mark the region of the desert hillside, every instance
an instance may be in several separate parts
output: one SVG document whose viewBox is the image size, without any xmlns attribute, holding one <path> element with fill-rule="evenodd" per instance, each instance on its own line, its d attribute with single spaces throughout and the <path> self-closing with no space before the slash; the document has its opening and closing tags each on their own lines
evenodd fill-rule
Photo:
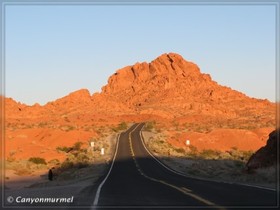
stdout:
<svg viewBox="0 0 280 210">
<path fill-rule="evenodd" d="M 56 157 L 54 148 L 64 145 L 68 146 L 76 141 L 88 141 L 92 138 L 99 138 L 105 128 L 115 128 L 122 122 L 130 123 L 143 121 L 154 123 L 156 129 L 165 133 L 166 139 L 172 146 L 184 147 L 186 138 L 190 138 L 198 149 L 203 149 L 207 148 L 225 150 L 232 147 L 238 147 L 244 150 L 255 150 L 264 145 L 268 135 L 275 128 L 275 104 L 265 100 L 252 98 L 229 87 L 222 86 L 213 80 L 209 74 L 201 73 L 199 67 L 194 63 L 186 60 L 180 55 L 174 53 L 162 54 L 150 63 L 144 62 L 128 66 L 118 70 L 110 77 L 100 93 L 95 93 L 91 95 L 87 89 L 78 90 L 64 97 L 48 103 L 42 106 L 38 104 L 28 106 L 9 98 L 5 98 L 6 142 L 6 156 L 9 156 L 12 150 L 13 158 L 27 158 L 29 149 L 47 158 L 47 154 Z M 48 145 L 48 150 L 54 150 L 49 153 L 43 149 L 44 145 Z M 57 152 L 57 158 L 61 160 L 61 154 Z M 42 149 L 35 149 L 41 145 Z"/>
<path fill-rule="evenodd" d="M 199 67 L 195 64 L 186 60 L 178 54 L 172 53 L 161 55 L 150 63 L 145 62 L 125 67 L 119 70 L 109 78 L 107 85 L 103 87 L 101 95 L 124 105 L 138 114 L 148 113 L 160 116 L 164 118 L 175 118 L 191 115 L 206 115 L 225 118 L 245 117 L 243 115 L 255 115 L 260 118 L 266 118 L 268 113 L 270 115 L 274 105 L 267 100 L 260 100 L 248 97 L 242 93 L 220 85 L 216 82 L 212 80 L 210 75 L 201 73 Z"/>
<path fill-rule="evenodd" d="M 108 80 L 108 84 L 103 87 L 101 93 L 95 93 L 91 96 L 88 90 L 82 89 L 42 106 L 36 104 L 32 106 L 27 106 L 21 103 L 17 103 L 11 99 L 6 99 L 6 114 L 9 118 L 14 116 L 22 118 L 26 117 L 33 118 L 49 115 L 54 117 L 64 112 L 73 114 L 77 113 L 81 114 L 88 113 L 107 115 L 142 115 L 147 114 L 157 116 L 166 119 L 170 119 L 191 116 L 201 115 L 218 117 L 230 119 L 254 116 L 256 122 L 261 122 L 273 120 L 274 114 L 275 104 L 265 100 L 251 98 L 242 93 L 220 85 L 216 82 L 212 80 L 210 75 L 201 73 L 199 67 L 195 64 L 186 60 L 180 55 L 173 53 L 164 54 L 149 63 L 144 62 L 125 67 L 116 71 Z"/>
</svg>

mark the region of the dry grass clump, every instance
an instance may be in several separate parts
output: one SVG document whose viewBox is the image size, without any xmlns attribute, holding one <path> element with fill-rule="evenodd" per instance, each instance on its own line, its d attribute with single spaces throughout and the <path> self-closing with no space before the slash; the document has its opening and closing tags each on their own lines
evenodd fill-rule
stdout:
<svg viewBox="0 0 280 210">
<path fill-rule="evenodd" d="M 28 162 L 29 161 L 36 164 L 42 164 L 46 165 L 47 164 L 45 159 L 40 157 L 33 157 L 29 158 Z"/>
<path fill-rule="evenodd" d="M 8 159 L 5 163 L 5 169 L 8 170 L 14 170 L 16 175 L 22 176 L 29 175 L 38 170 L 45 169 L 47 169 L 47 165 L 43 163 L 39 162 L 37 162 L 38 158 L 37 160 L 38 157 L 29 158 L 31 159 L 31 161 L 27 160 L 12 160 L 12 161 Z M 34 159 L 35 161 L 35 162 L 33 161 Z M 43 158 L 42 160 L 44 160 Z"/>
<path fill-rule="evenodd" d="M 115 132 L 119 132 L 127 129 L 128 127 L 127 123 L 125 122 L 121 122 L 120 125 L 119 123 L 117 127 L 113 127 L 112 130 Z"/>
</svg>

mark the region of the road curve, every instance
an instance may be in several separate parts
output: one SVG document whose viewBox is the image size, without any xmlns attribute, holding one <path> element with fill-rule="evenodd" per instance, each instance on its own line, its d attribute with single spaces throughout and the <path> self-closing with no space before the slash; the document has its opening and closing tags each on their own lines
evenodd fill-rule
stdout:
<svg viewBox="0 0 280 210">
<path fill-rule="evenodd" d="M 126 207 L 124 208 L 142 207 L 183 208 L 201 208 L 210 207 L 218 209 L 241 208 L 276 208 L 278 200 L 276 191 L 241 185 L 215 182 L 188 178 L 179 174 L 175 173 L 158 162 L 149 152 L 146 148 L 140 133 L 144 125 L 143 123 L 135 124 L 126 131 L 120 134 L 118 141 L 115 155 L 110 169 L 107 175 L 99 185 L 95 197 L 93 204 L 93 209 L 108 207 Z"/>
</svg>

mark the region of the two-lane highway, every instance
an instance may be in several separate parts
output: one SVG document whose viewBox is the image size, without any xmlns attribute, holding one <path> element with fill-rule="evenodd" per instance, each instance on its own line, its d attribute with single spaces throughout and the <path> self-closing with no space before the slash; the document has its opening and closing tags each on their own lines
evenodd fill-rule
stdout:
<svg viewBox="0 0 280 210">
<path fill-rule="evenodd" d="M 277 195 L 276 191 L 246 186 L 201 180 L 189 178 L 172 171 L 156 159 L 153 156 L 146 148 L 140 133 L 144 125 L 145 124 L 135 124 L 125 132 L 119 136 L 116 148 L 116 152 L 110 169 L 107 175 L 98 187 L 93 204 L 94 207 L 137 207 L 141 206 L 146 207 L 188 207 L 211 207 L 219 209 L 224 209 L 234 207 L 258 207 L 269 208 L 277 206 Z"/>
</svg>

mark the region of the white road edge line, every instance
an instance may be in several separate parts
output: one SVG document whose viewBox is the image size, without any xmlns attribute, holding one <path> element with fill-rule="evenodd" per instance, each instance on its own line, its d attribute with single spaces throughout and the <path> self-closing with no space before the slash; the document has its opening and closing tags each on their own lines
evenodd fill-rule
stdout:
<svg viewBox="0 0 280 210">
<path fill-rule="evenodd" d="M 166 169 L 176 174 L 186 177 L 185 175 L 174 170 L 168 167 L 155 157 L 149 150 L 146 146 L 146 144 L 144 142 L 143 138 L 142 129 L 144 126 L 141 128 L 140 136 L 142 143 L 145 149 L 151 156 L 155 160 L 162 166 Z"/>
<path fill-rule="evenodd" d="M 109 170 L 109 171 L 104 179 L 99 186 L 96 193 L 94 201 L 92 205 L 93 205 L 93 208 L 92 209 L 94 210 L 96 207 L 98 203 L 101 190 L 102 187 L 106 181 L 110 174 L 114 164 L 116 156 L 118 150 L 119 140 L 121 134 L 118 134 L 117 143 L 114 156 L 112 161 L 111 166 Z"/>
<path fill-rule="evenodd" d="M 188 178 L 196 179 L 198 180 L 214 182 L 219 183 L 236 184 L 236 185 L 247 186 L 262 189 L 273 191 L 276 191 L 276 189 L 273 189 L 265 187 L 258 186 L 247 184 L 236 183 L 228 182 L 221 182 L 213 180 L 211 180 L 200 178 L 188 176 L 182 173 L 176 171 L 168 167 L 163 163 L 156 157 L 152 154 L 146 146 L 146 145 L 143 139 L 142 128 L 145 126 L 143 126 L 140 131 L 140 137 L 143 145 L 145 149 L 151 156 L 152 157 L 162 166 L 168 170 L 174 173 L 182 176 Z"/>
</svg>

